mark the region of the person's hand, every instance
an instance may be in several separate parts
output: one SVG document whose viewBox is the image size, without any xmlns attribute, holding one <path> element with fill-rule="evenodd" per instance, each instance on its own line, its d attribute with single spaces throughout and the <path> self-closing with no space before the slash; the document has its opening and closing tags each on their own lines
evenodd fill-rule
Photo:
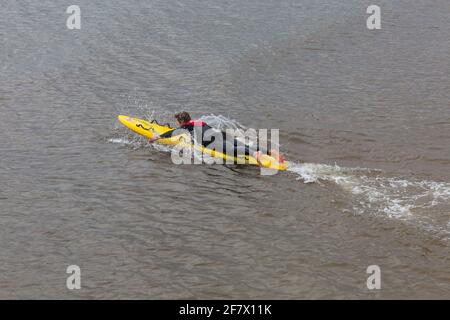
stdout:
<svg viewBox="0 0 450 320">
<path fill-rule="evenodd" d="M 157 140 L 158 137 L 154 137 L 149 139 L 149 143 L 152 143 Z"/>
</svg>

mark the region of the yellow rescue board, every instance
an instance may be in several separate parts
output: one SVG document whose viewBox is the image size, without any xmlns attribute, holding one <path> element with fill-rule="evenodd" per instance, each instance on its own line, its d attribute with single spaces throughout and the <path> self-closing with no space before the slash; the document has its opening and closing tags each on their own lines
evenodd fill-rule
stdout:
<svg viewBox="0 0 450 320">
<path fill-rule="evenodd" d="M 154 132 L 158 135 L 162 134 L 173 129 L 167 126 L 161 125 L 155 122 L 149 122 L 144 120 L 123 115 L 119 115 L 118 119 L 124 126 L 140 135 L 150 139 L 154 136 Z M 193 147 L 197 150 L 212 157 L 213 157 L 230 161 L 232 159 L 234 163 L 255 165 L 259 165 L 255 158 L 251 156 L 240 156 L 236 157 L 229 155 L 198 145 L 189 144 L 188 146 Z M 278 163 L 278 161 L 268 155 L 263 155 L 261 158 L 261 166 L 267 168 L 278 170 L 287 170 L 287 162 L 282 163 Z M 159 139 L 155 142 L 168 145 L 176 145 L 191 140 L 184 134 L 176 136 L 169 138 Z"/>
</svg>

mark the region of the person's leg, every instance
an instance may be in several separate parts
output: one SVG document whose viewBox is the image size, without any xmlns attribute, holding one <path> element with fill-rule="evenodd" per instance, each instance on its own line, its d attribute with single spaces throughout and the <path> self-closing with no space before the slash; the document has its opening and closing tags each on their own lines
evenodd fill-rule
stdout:
<svg viewBox="0 0 450 320">
<path fill-rule="evenodd" d="M 272 157 L 276 159 L 279 163 L 283 163 L 285 160 L 284 161 L 284 156 L 280 154 L 277 150 L 273 149 L 271 149 L 268 154 Z"/>
<path fill-rule="evenodd" d="M 258 144 L 256 149 L 248 145 L 241 142 L 235 138 L 233 138 L 233 142 L 226 140 L 226 137 L 224 133 L 223 137 L 224 139 L 223 144 L 224 148 L 224 152 L 228 155 L 233 154 L 235 158 L 239 155 L 253 156 L 261 166 L 261 158 L 263 154 L 267 154 L 274 158 L 280 163 L 284 162 L 284 158 L 279 152 L 274 149 L 268 150 L 262 147 Z M 234 149 L 232 153 L 230 149 Z"/>
<path fill-rule="evenodd" d="M 283 163 L 284 162 L 284 158 L 277 150 L 273 149 L 267 150 L 267 149 L 262 147 L 258 144 L 256 152 L 254 152 L 254 156 L 259 164 L 261 163 L 260 159 L 263 154 L 266 154 L 272 157 L 278 161 L 279 163 Z"/>
<path fill-rule="evenodd" d="M 235 138 L 234 137 L 234 142 L 235 156 L 239 155 L 237 154 L 248 156 L 252 154 L 252 153 L 250 150 L 249 146 L 239 141 Z"/>
<path fill-rule="evenodd" d="M 262 147 L 258 144 L 256 149 L 249 146 L 248 145 L 238 141 L 237 139 L 234 139 L 234 145 L 235 155 L 236 157 L 238 153 L 240 154 L 251 155 L 255 158 L 259 165 L 261 165 L 261 159 L 262 155 L 266 154 L 274 158 L 280 163 L 284 162 L 284 158 L 277 150 L 273 149 L 267 150 L 268 149 Z"/>
<path fill-rule="evenodd" d="M 257 151 L 261 152 L 261 154 L 266 154 L 274 158 L 280 163 L 284 162 L 284 158 L 277 150 L 273 149 L 268 150 L 265 146 L 264 148 L 260 146 L 259 139 L 258 141 L 258 147 Z M 267 146 L 266 143 L 265 145 Z"/>
</svg>

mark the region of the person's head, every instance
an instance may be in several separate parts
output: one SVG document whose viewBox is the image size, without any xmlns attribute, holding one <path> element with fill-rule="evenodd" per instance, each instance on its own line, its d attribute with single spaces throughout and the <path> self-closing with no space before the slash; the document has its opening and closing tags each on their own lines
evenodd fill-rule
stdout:
<svg viewBox="0 0 450 320">
<path fill-rule="evenodd" d="M 180 125 L 186 122 L 191 121 L 191 117 L 188 112 L 183 111 L 178 113 L 174 116 L 178 123 Z"/>
</svg>

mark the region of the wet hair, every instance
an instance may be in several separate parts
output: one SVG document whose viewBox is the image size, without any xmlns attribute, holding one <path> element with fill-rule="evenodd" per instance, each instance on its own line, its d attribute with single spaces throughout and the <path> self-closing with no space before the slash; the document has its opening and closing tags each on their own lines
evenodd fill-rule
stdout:
<svg viewBox="0 0 450 320">
<path fill-rule="evenodd" d="M 188 112 L 183 111 L 178 113 L 174 116 L 177 121 L 181 123 L 185 123 L 186 122 L 191 121 L 191 117 Z"/>
</svg>

